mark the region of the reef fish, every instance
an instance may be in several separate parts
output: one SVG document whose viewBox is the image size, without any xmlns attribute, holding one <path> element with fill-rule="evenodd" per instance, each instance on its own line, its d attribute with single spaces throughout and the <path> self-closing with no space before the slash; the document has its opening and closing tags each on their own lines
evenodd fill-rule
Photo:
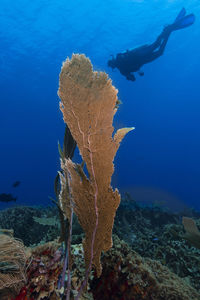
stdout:
<svg viewBox="0 0 200 300">
<path fill-rule="evenodd" d="M 14 188 L 19 186 L 21 183 L 20 181 L 16 181 L 12 184 L 12 188 L 13 186 Z"/>
<path fill-rule="evenodd" d="M 1 195 L 0 193 L 0 202 L 7 202 L 16 201 L 17 200 L 17 196 L 16 198 L 11 194 L 2 193 Z"/>
</svg>

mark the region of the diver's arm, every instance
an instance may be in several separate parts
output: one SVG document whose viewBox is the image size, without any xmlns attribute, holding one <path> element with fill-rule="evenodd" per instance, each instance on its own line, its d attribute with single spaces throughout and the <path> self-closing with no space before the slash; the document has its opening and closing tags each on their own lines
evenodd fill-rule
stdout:
<svg viewBox="0 0 200 300">
<path fill-rule="evenodd" d="M 127 80 L 134 81 L 136 80 L 135 76 L 133 74 L 129 73 L 126 77 Z"/>
<path fill-rule="evenodd" d="M 163 31 L 152 44 L 148 45 L 147 51 L 148 49 L 149 53 L 151 50 L 153 52 L 154 51 L 158 48 L 160 47 L 163 37 Z"/>
<path fill-rule="evenodd" d="M 134 74 L 130 73 L 126 73 L 120 70 L 120 73 L 124 76 L 125 76 L 127 80 L 134 81 L 137 79 L 135 77 Z"/>
</svg>

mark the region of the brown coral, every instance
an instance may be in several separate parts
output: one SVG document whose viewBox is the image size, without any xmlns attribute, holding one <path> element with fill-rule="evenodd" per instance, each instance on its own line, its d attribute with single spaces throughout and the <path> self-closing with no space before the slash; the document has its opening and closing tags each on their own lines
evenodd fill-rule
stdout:
<svg viewBox="0 0 200 300">
<path fill-rule="evenodd" d="M 110 185 L 112 176 L 114 169 L 113 160 L 120 143 L 127 132 L 134 128 L 124 128 L 117 131 L 113 139 L 112 135 L 114 129 L 112 125 L 114 114 L 116 113 L 118 100 L 117 95 L 117 91 L 105 72 L 93 72 L 90 60 L 83 55 L 73 55 L 71 60 L 67 59 L 63 64 L 60 76 L 60 82 L 58 94 L 61 99 L 60 107 L 63 114 L 64 120 L 67 124 L 73 137 L 77 143 L 81 155 L 86 164 L 89 175 L 89 180 L 83 170 L 77 169 L 77 165 L 72 163 L 70 159 L 66 160 L 62 165 L 63 170 L 70 173 L 71 181 L 71 191 L 74 203 L 74 210 L 85 233 L 84 251 L 87 270 L 91 268 L 91 264 L 95 265 L 98 276 L 101 274 L 100 256 L 102 251 L 107 251 L 112 245 L 112 230 L 115 214 L 120 202 L 120 196 L 117 188 L 114 192 Z"/>
<path fill-rule="evenodd" d="M 183 217 L 182 220 L 183 225 L 186 232 L 186 235 L 183 237 L 187 240 L 194 246 L 199 249 L 200 249 L 200 232 L 195 222 L 192 218 L 187 217 Z"/>
<path fill-rule="evenodd" d="M 26 258 L 25 250 L 24 246 L 22 242 L 4 234 L 0 234 L 0 299 L 7 299 L 12 296 L 18 293 L 20 289 L 23 285 L 26 280 L 25 269 Z"/>
</svg>

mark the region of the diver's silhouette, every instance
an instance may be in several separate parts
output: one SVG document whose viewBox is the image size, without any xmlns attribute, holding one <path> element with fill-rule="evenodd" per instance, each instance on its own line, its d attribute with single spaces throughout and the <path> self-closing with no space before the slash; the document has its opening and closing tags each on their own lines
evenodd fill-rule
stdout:
<svg viewBox="0 0 200 300">
<path fill-rule="evenodd" d="M 193 24 L 195 20 L 194 14 L 186 15 L 186 10 L 183 8 L 179 13 L 175 20 L 172 24 L 165 27 L 162 32 L 158 37 L 155 42 L 149 45 L 144 45 L 139 47 L 132 50 L 128 50 L 125 52 L 116 54 L 116 58 L 112 57 L 112 59 L 108 61 L 108 66 L 113 69 L 118 68 L 121 74 L 125 76 L 127 80 L 135 81 L 136 78 L 132 72 L 138 72 L 139 76 L 144 76 L 144 72 L 140 71 L 141 66 L 152 61 L 161 56 L 164 52 L 167 42 L 172 31 L 178 30 L 189 26 Z"/>
</svg>

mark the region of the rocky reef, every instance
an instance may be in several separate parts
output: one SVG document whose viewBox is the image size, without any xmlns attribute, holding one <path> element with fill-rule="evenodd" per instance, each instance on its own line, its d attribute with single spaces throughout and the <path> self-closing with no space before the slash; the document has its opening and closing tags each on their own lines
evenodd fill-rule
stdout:
<svg viewBox="0 0 200 300">
<path fill-rule="evenodd" d="M 200 274 L 199 268 L 200 262 L 200 250 L 192 246 L 184 237 L 184 230 L 181 220 L 182 213 L 176 214 L 159 207 L 142 207 L 132 202 L 132 200 L 123 199 L 116 215 L 113 238 L 114 242 L 113 247 L 106 253 L 102 254 L 102 275 L 98 278 L 93 270 L 89 280 L 87 299 L 112 299 L 128 299 L 156 299 L 174 299 L 179 300 L 200 299 L 200 286 L 199 282 Z M 56 207 L 15 207 L 0 212 L 0 228 L 13 229 L 14 236 L 22 240 L 31 250 L 31 256 L 32 265 L 27 259 L 28 273 L 27 271 L 28 280 L 21 293 L 31 296 L 27 299 L 48 299 L 43 296 L 48 294 L 49 299 L 54 299 L 55 295 L 59 295 L 58 283 L 60 278 L 63 261 L 63 255 L 60 243 L 54 242 L 46 243 L 58 238 L 60 233 L 59 218 Z M 72 299 L 80 286 L 85 272 L 83 256 L 83 250 L 81 244 L 83 233 L 76 219 L 73 225 L 72 251 L 73 255 L 72 276 Z M 52 275 L 50 268 L 52 260 L 56 268 L 56 276 Z M 199 228 L 198 213 L 193 212 L 193 216 Z M 44 281 L 38 281 L 38 276 L 45 276 Z M 40 288 L 38 282 L 44 283 Z"/>
</svg>

